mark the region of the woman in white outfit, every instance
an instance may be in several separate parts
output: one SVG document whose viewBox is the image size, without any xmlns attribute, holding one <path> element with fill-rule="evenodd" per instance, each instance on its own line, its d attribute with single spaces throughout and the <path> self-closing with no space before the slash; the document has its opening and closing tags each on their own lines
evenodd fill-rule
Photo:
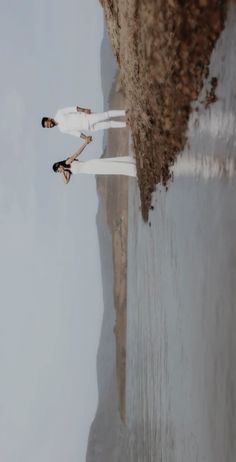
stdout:
<svg viewBox="0 0 236 462">
<path fill-rule="evenodd" d="M 135 159 L 130 156 L 125 156 L 110 158 L 105 158 L 95 159 L 84 161 L 78 161 L 77 158 L 91 141 L 91 138 L 85 142 L 79 150 L 65 160 L 53 164 L 53 168 L 54 172 L 62 174 L 64 180 L 66 184 L 70 181 L 71 175 L 82 174 L 109 175 L 123 175 L 132 177 L 136 177 L 136 166 Z"/>
</svg>

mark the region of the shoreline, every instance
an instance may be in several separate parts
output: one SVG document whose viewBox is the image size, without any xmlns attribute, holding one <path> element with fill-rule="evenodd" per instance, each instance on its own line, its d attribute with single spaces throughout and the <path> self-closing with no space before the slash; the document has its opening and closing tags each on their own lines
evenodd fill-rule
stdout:
<svg viewBox="0 0 236 462">
<path fill-rule="evenodd" d="M 116 319 L 113 331 L 115 336 L 116 350 L 116 366 L 117 388 L 120 416 L 123 422 L 125 419 L 125 400 L 126 378 L 126 339 L 127 317 L 127 249 L 128 227 L 128 178 L 121 176 L 112 177 L 106 176 L 98 176 L 96 177 L 98 195 L 104 207 L 107 221 L 107 225 L 112 237 L 113 280 L 113 296 L 116 315 Z M 107 145 L 103 157 L 110 157 L 112 151 L 112 156 L 118 156 L 127 155 L 129 147 L 129 128 L 125 129 L 117 129 L 109 131 L 107 138 Z M 125 104 L 124 96 L 118 91 L 118 83 L 110 98 L 110 108 L 122 109 Z"/>
</svg>

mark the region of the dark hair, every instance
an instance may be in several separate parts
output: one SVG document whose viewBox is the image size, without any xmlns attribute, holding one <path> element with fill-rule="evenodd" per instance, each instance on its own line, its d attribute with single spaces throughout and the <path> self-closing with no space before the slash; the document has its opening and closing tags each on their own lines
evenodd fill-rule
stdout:
<svg viewBox="0 0 236 462">
<path fill-rule="evenodd" d="M 41 124 L 44 129 L 45 127 L 45 123 L 47 122 L 48 118 L 49 117 L 43 117 L 41 121 Z"/>
<path fill-rule="evenodd" d="M 71 174 L 70 165 L 66 164 L 66 160 L 62 160 L 64 161 L 61 161 L 54 163 L 52 167 L 54 172 L 57 172 L 60 166 L 62 166 L 65 170 L 70 172 Z"/>
</svg>

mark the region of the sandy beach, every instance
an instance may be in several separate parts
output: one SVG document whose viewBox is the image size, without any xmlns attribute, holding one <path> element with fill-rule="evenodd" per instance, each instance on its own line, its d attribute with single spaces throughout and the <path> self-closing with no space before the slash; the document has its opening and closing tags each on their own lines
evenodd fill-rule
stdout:
<svg viewBox="0 0 236 462">
<path fill-rule="evenodd" d="M 97 176 L 97 187 L 98 193 L 105 207 L 108 227 L 111 233 L 112 239 L 112 247 L 114 278 L 113 285 L 115 311 L 116 313 L 116 320 L 114 328 L 114 332 L 116 343 L 116 366 L 117 384 L 120 414 L 123 421 L 125 418 L 125 399 L 126 377 L 125 371 L 126 367 L 126 329 L 127 307 L 127 246 L 128 224 L 128 178 L 121 176 L 115 177 L 103 176 Z M 106 148 L 103 157 L 118 156 L 127 155 L 129 148 L 129 129 L 119 129 L 117 130 L 111 130 L 108 135 Z M 110 108 L 122 108 L 126 105 L 124 96 L 119 90 L 118 83 L 111 94 L 110 103 Z"/>
</svg>

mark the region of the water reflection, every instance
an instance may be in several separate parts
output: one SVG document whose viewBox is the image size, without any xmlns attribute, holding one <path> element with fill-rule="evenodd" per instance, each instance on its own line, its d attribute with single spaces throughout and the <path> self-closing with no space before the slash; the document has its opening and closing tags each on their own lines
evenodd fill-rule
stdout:
<svg viewBox="0 0 236 462">
<path fill-rule="evenodd" d="M 231 178 L 236 175 L 236 160 L 233 158 L 224 158 L 226 159 L 219 158 L 217 159 L 211 156 L 207 156 L 201 157 L 200 155 L 196 156 L 191 155 L 179 157 L 175 165 L 172 169 L 173 175 L 174 178 L 184 176 L 201 177 L 207 180 L 213 178 L 217 178 L 226 177 Z"/>
</svg>

